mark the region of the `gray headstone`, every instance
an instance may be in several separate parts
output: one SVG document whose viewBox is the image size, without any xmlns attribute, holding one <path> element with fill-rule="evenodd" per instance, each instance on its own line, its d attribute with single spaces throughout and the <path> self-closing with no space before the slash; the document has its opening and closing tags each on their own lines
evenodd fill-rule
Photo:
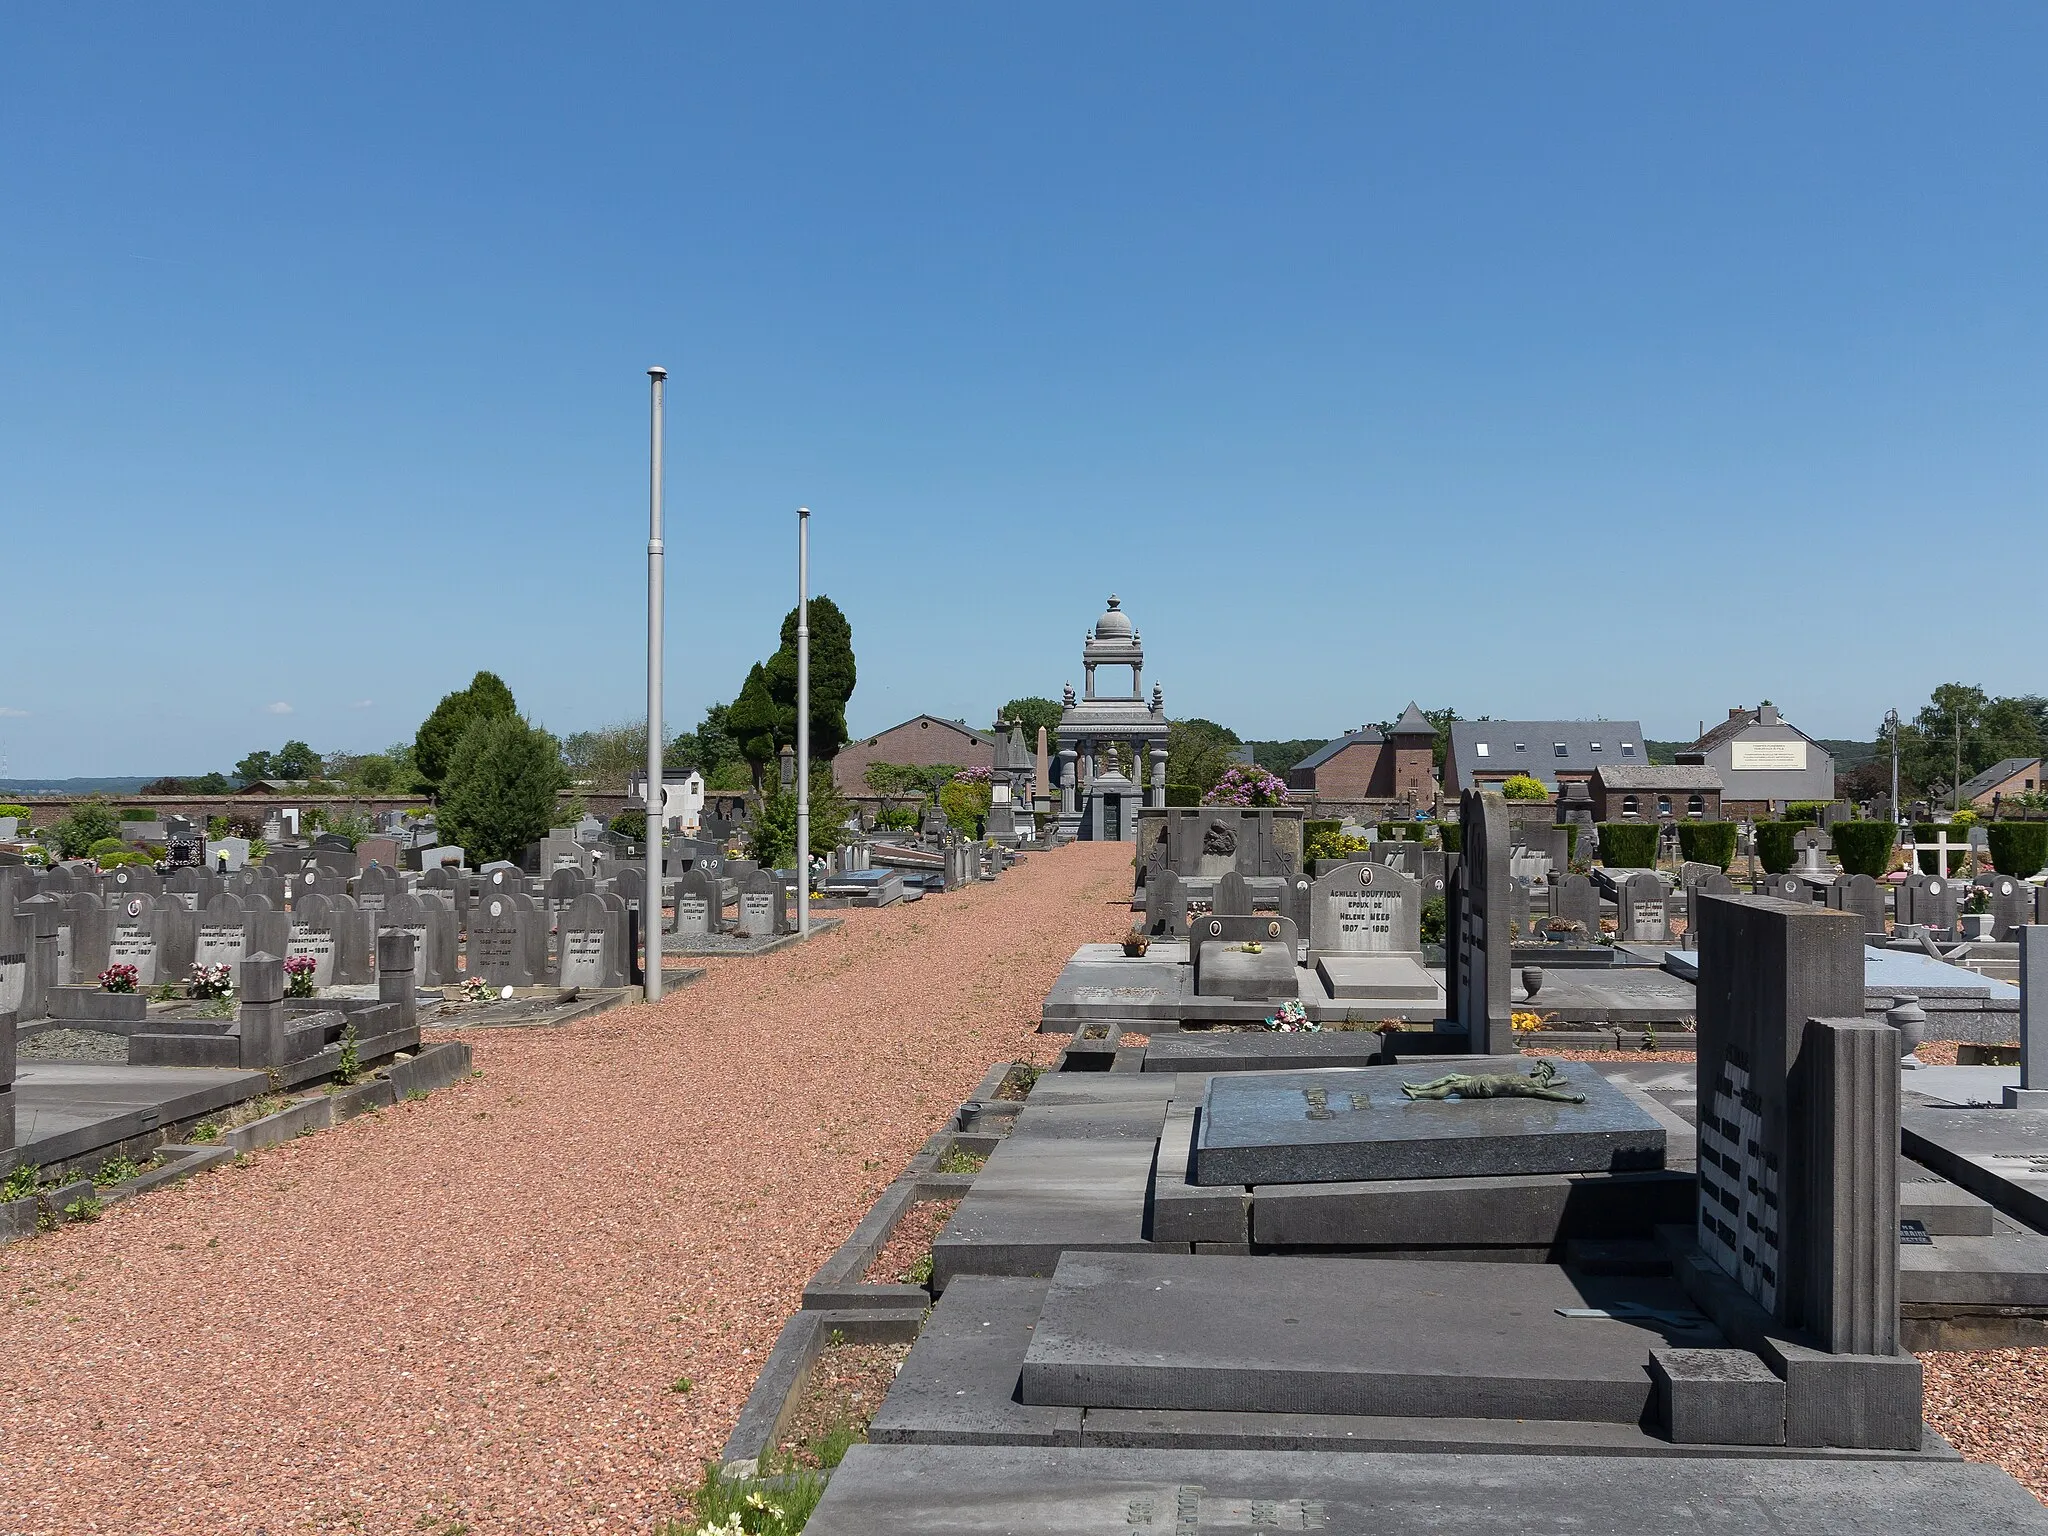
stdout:
<svg viewBox="0 0 2048 1536">
<path fill-rule="evenodd" d="M 1622 882 L 1617 888 L 1618 939 L 1625 942 L 1664 943 L 1670 939 L 1668 891 L 1656 875 L 1647 871 L 1639 871 Z"/>
<path fill-rule="evenodd" d="M 1394 867 L 1375 862 L 1348 863 L 1311 883 L 1309 949 L 1312 958 L 1340 954 L 1404 954 L 1421 957 L 1419 884 Z"/>
<path fill-rule="evenodd" d="M 1216 881 L 1211 901 L 1211 912 L 1219 916 L 1250 916 L 1254 909 L 1253 897 L 1248 881 L 1236 869 L 1226 870 Z"/>
<path fill-rule="evenodd" d="M 1780 1322 L 1810 1331 L 1828 1352 L 1891 1356 L 1897 1349 L 1898 1031 L 1864 1022 L 1864 933 L 1856 914 L 1738 895 L 1702 899 L 1698 996 L 1700 1248 Z"/>
<path fill-rule="evenodd" d="M 1148 878 L 1146 893 L 1147 933 L 1155 937 L 1184 938 L 1188 931 L 1188 902 L 1179 876 L 1172 869 L 1161 867 Z"/>
<path fill-rule="evenodd" d="M 722 931 L 723 897 L 718 879 L 700 868 L 692 867 L 675 880 L 675 932 L 679 938 L 708 935 Z"/>
<path fill-rule="evenodd" d="M 1591 880 L 1584 875 L 1567 873 L 1552 886 L 1550 912 L 1553 918 L 1579 925 L 1573 938 L 1587 942 L 1596 941 L 1599 936 L 1599 895 Z"/>
<path fill-rule="evenodd" d="M 738 898 L 738 926 L 740 934 L 752 938 L 766 938 L 789 932 L 788 891 L 781 878 L 770 871 L 757 869 L 741 883 Z"/>
<path fill-rule="evenodd" d="M 1873 878 L 1865 874 L 1856 873 L 1842 875 L 1827 888 L 1825 903 L 1830 909 L 1856 912 L 1861 917 L 1867 937 L 1882 939 L 1886 933 L 1885 890 Z"/>
<path fill-rule="evenodd" d="M 468 951 L 468 972 L 482 975 L 491 986 L 527 987 L 535 984 L 537 974 L 530 962 L 533 948 L 528 931 L 537 922 L 535 915 L 521 908 L 506 891 L 501 890 L 484 893 L 471 915 Z"/>
<path fill-rule="evenodd" d="M 562 986 L 609 988 L 625 986 L 625 964 L 622 908 L 609 907 L 596 893 L 577 896 L 561 914 L 558 921 L 559 960 L 557 981 Z"/>
</svg>

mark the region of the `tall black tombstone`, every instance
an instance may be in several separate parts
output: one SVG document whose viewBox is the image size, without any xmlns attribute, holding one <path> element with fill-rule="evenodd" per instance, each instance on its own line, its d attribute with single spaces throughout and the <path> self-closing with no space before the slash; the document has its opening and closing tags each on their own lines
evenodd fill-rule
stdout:
<svg viewBox="0 0 2048 1536">
<path fill-rule="evenodd" d="M 1511 998 L 1512 948 L 1508 865 L 1511 831 L 1505 800 L 1498 794 L 1468 790 L 1461 798 L 1462 851 L 1457 918 L 1449 964 L 1457 973 L 1455 1022 L 1467 1029 L 1467 1049 L 1475 1054 L 1512 1055 L 1517 1049 L 1513 1036 Z"/>
</svg>

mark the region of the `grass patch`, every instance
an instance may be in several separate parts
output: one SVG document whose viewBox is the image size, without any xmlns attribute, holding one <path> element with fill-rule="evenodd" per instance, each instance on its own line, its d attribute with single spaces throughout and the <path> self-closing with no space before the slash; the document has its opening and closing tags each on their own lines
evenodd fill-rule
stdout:
<svg viewBox="0 0 2048 1536">
<path fill-rule="evenodd" d="M 956 1142 L 938 1163 L 936 1171 L 946 1174 L 971 1174 L 979 1172 L 986 1160 L 986 1154 L 963 1147 Z"/>
<path fill-rule="evenodd" d="M 999 1101 L 1021 1101 L 1026 1099 L 1031 1089 L 1047 1069 L 1043 1066 L 1021 1060 L 1011 1063 L 1009 1070 L 995 1096 Z"/>
<path fill-rule="evenodd" d="M 707 1464 L 698 1487 L 688 1495 L 689 1517 L 662 1523 L 656 1530 L 656 1536 L 768 1536 L 793 1536 L 802 1530 L 823 1494 L 824 1481 L 816 1472 L 806 1471 L 771 1477 L 726 1477 L 715 1465 Z"/>
</svg>

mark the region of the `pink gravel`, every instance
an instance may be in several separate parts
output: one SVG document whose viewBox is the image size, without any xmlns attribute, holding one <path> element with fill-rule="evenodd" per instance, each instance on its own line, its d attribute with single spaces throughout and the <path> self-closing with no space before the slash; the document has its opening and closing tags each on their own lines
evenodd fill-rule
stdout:
<svg viewBox="0 0 2048 1536">
<path fill-rule="evenodd" d="M 706 977 L 656 1006 L 620 1010 L 557 1030 L 474 1032 L 478 1077 L 113 1208 L 103 1219 L 0 1250 L 0 1530 L 18 1536 L 352 1533 L 647 1532 L 718 1451 L 804 1282 L 852 1229 L 887 1183 L 997 1060 L 1051 1060 L 1060 1038 L 1034 1034 L 1040 1000 L 1077 944 L 1128 930 L 1129 846 L 1078 844 L 1030 859 L 997 882 L 913 905 L 848 913 L 840 930 L 759 960 L 710 960 Z"/>
</svg>

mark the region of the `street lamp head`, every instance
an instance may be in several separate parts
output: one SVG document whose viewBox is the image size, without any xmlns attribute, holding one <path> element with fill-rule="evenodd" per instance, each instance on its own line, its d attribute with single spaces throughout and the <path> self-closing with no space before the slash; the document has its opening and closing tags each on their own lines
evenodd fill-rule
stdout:
<svg viewBox="0 0 2048 1536">
<path fill-rule="evenodd" d="M 667 379 L 667 371 L 664 367 L 654 366 L 647 369 L 649 377 L 658 381 Z"/>
<path fill-rule="evenodd" d="M 806 507 L 799 507 L 796 514 L 801 518 L 807 519 L 810 514 L 810 510 Z"/>
</svg>

